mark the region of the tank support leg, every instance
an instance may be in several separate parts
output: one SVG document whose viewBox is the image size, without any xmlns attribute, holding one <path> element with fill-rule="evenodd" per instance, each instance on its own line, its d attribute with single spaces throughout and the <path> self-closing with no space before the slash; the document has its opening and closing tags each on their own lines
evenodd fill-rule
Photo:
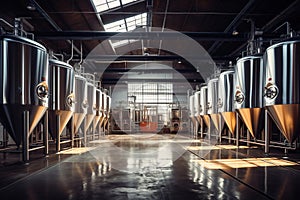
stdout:
<svg viewBox="0 0 300 200">
<path fill-rule="evenodd" d="M 238 112 L 236 112 L 236 145 L 238 148 L 239 144 L 239 133 L 240 129 L 239 131 L 240 127 L 240 124 Z"/>
<path fill-rule="evenodd" d="M 56 152 L 60 152 L 61 150 L 61 143 L 59 129 L 60 131 L 60 115 L 57 114 L 56 117 L 56 130 L 55 128 L 56 132 Z"/>
<path fill-rule="evenodd" d="M 265 155 L 269 156 L 267 155 L 269 155 L 269 150 L 270 136 L 269 138 L 270 132 L 270 123 L 267 109 L 265 109 L 265 153 L 264 151 Z"/>
<path fill-rule="evenodd" d="M 70 122 L 69 120 L 70 126 L 70 133 L 71 147 L 72 149 L 74 146 L 74 134 L 75 136 L 74 129 L 74 117 L 71 117 Z"/>
<path fill-rule="evenodd" d="M 23 128 L 23 136 L 22 155 L 23 162 L 27 163 L 29 160 L 29 111 L 25 110 L 22 114 Z"/>
<path fill-rule="evenodd" d="M 49 154 L 49 148 L 48 135 L 49 131 L 48 133 L 48 112 L 47 110 L 44 116 L 43 123 L 43 136 L 44 150 L 44 154 L 47 155 Z"/>
</svg>

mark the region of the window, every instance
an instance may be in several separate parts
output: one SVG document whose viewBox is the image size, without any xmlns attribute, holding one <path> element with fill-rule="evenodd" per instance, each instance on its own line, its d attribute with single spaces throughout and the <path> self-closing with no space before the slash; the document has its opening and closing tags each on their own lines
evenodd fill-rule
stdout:
<svg viewBox="0 0 300 200">
<path fill-rule="evenodd" d="M 137 1 L 138 0 L 92 0 L 92 2 L 93 2 L 97 12 L 102 12 L 106 11 L 110 9 L 117 8 L 130 3 Z"/>
</svg>

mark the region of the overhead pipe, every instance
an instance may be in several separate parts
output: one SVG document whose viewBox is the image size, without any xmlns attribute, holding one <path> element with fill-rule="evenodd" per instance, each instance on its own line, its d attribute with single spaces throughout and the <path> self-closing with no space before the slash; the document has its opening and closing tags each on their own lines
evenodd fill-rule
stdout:
<svg viewBox="0 0 300 200">
<path fill-rule="evenodd" d="M 42 9 L 40 5 L 34 0 L 30 0 L 30 1 L 32 4 L 41 15 L 47 20 L 49 24 L 57 30 L 55 31 L 62 31 L 62 30 L 52 19 L 47 13 L 46 11 Z M 80 52 L 78 48 L 75 46 L 74 45 L 74 50 L 78 53 Z M 68 38 L 68 40 L 66 40 L 70 45 L 71 43 L 71 42 Z"/>
<path fill-rule="evenodd" d="M 104 40 L 109 39 L 112 37 L 117 40 L 132 39 L 151 39 L 155 40 L 168 39 L 178 39 L 178 33 L 174 32 L 156 32 L 158 31 L 150 32 L 128 32 L 120 34 L 120 32 L 91 31 L 58 31 L 56 32 L 34 32 L 35 36 L 39 39 L 56 40 Z M 219 40 L 224 41 L 248 41 L 248 33 L 240 33 L 237 35 L 232 35 L 231 33 L 217 32 L 183 32 L 181 33 L 196 40 L 211 41 Z M 266 37 L 275 37 L 271 33 L 270 35 L 266 35 Z"/>
<path fill-rule="evenodd" d="M 254 5 L 255 1 L 256 0 L 252 0 L 248 2 L 240 12 L 227 27 L 224 31 L 224 33 L 228 33 L 232 34 L 229 32 L 233 30 L 232 29 L 244 16 L 251 8 Z M 208 50 L 209 53 L 212 54 L 214 52 L 221 46 L 222 42 L 215 42 Z"/>
<path fill-rule="evenodd" d="M 67 61 L 68 65 L 69 63 L 73 58 L 73 45 L 74 47 L 73 43 L 73 39 L 71 42 L 71 56 Z"/>
</svg>

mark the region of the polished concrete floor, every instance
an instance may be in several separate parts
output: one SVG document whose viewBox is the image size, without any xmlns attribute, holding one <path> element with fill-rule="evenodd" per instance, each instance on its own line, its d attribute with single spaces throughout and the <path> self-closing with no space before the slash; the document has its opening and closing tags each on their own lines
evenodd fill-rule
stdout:
<svg viewBox="0 0 300 200">
<path fill-rule="evenodd" d="M 58 154 L 52 154 L 47 157 L 31 156 L 30 164 L 18 163 L 19 155 L 15 153 L 0 153 L 0 199 L 40 200 L 55 199 L 162 199 L 277 199 L 298 199 L 300 176 L 299 153 L 292 152 L 288 158 L 283 158 L 284 154 L 281 150 L 271 150 L 271 154 L 266 158 L 261 148 L 242 146 L 238 149 L 233 145 L 227 144 L 221 145 L 212 140 L 204 141 L 177 135 L 136 134 L 134 135 L 109 135 L 90 143 L 88 147 L 65 150 Z"/>
</svg>

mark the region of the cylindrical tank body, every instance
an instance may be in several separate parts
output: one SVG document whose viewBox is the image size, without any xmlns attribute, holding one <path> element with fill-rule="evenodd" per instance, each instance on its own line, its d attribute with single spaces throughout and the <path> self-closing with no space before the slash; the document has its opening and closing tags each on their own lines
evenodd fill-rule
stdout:
<svg viewBox="0 0 300 200">
<path fill-rule="evenodd" d="M 0 38 L 0 94 L 0 119 L 2 124 L 6 128 L 17 145 L 20 145 L 23 131 L 22 128 L 22 112 L 25 110 L 29 111 L 29 133 L 31 133 L 46 111 L 48 106 L 48 58 L 46 50 L 41 44 L 26 38 L 8 35 L 2 35 Z"/>
<path fill-rule="evenodd" d="M 200 115 L 202 116 L 207 114 L 207 91 L 208 87 L 206 86 L 202 86 L 200 90 Z"/>
<path fill-rule="evenodd" d="M 236 119 L 234 105 L 234 89 L 235 71 L 233 70 L 229 70 L 221 73 L 219 77 L 218 86 L 218 111 L 221 115 L 224 120 L 224 121 L 232 135 L 234 135 L 236 124 Z"/>
<path fill-rule="evenodd" d="M 197 91 L 196 93 L 195 91 L 194 98 L 194 115 L 197 120 L 199 119 L 200 115 L 200 95 L 201 91 Z"/>
<path fill-rule="evenodd" d="M 77 133 L 81 124 L 82 123 L 87 112 L 88 103 L 87 98 L 87 83 L 86 78 L 82 77 L 84 76 L 78 75 L 76 73 L 75 78 L 75 90 L 74 94 L 75 98 L 74 120 L 74 132 Z"/>
<path fill-rule="evenodd" d="M 236 107 L 237 109 L 244 108 L 262 108 L 263 106 L 264 79 L 265 69 L 262 55 L 256 56 L 249 56 L 242 58 L 237 61 L 236 70 L 235 94 Z"/>
<path fill-rule="evenodd" d="M 104 125 L 104 123 L 107 117 L 107 112 L 106 114 L 107 106 L 107 96 L 105 91 L 102 91 L 102 107 L 101 105 L 102 117 L 100 122 L 100 126 L 103 127 Z"/>
<path fill-rule="evenodd" d="M 235 94 L 235 107 L 239 110 L 237 110 L 243 121 L 254 138 L 258 137 L 263 128 L 264 116 L 262 111 L 263 103 L 264 78 L 265 70 L 263 58 L 260 54 L 255 56 L 249 56 L 242 58 L 237 61 L 236 69 Z"/>
<path fill-rule="evenodd" d="M 204 123 L 201 125 L 205 125 L 204 124 L 208 127 L 210 127 L 210 119 L 208 113 L 207 114 L 208 108 L 208 104 L 207 106 L 208 98 L 208 87 L 209 86 L 205 85 L 201 87 L 200 92 L 200 115 Z"/>
<path fill-rule="evenodd" d="M 96 114 L 96 86 L 91 82 L 87 82 L 87 102 L 88 104 L 86 117 L 85 124 L 85 130 L 86 132 L 92 123 Z"/>
<path fill-rule="evenodd" d="M 298 120 L 300 116 L 300 43 L 300 38 L 292 38 L 292 39 L 270 46 L 266 51 L 266 63 L 265 92 L 265 104 L 269 112 L 279 129 L 289 142 L 293 142 L 300 132 L 300 126 Z"/>
<path fill-rule="evenodd" d="M 57 133 L 61 134 L 63 130 L 72 116 L 74 109 L 74 70 L 72 66 L 64 62 L 52 59 L 49 59 L 49 91 L 51 95 L 49 97 L 49 130 L 52 137 L 56 139 Z M 60 126 L 59 130 L 55 130 L 57 126 L 56 121 L 57 114 L 60 118 Z"/>
<path fill-rule="evenodd" d="M 208 86 L 207 93 L 207 107 L 208 105 L 207 113 L 210 114 L 218 113 L 218 109 L 217 105 L 218 101 L 218 78 L 213 78 L 208 81 L 207 88 Z"/>
<path fill-rule="evenodd" d="M 229 71 L 222 72 L 219 77 L 218 86 L 218 112 L 230 112 L 234 111 L 234 77 L 235 75 L 234 70 L 227 70 Z"/>
<path fill-rule="evenodd" d="M 221 130 L 220 129 L 220 116 L 218 112 L 218 78 L 213 78 L 209 80 L 207 86 L 208 86 L 207 95 L 207 109 L 208 107 L 207 113 L 210 117 L 217 131 Z"/>
<path fill-rule="evenodd" d="M 195 110 L 194 109 L 194 94 L 190 96 L 189 99 L 189 105 L 190 113 L 190 117 L 194 117 Z"/>
</svg>

